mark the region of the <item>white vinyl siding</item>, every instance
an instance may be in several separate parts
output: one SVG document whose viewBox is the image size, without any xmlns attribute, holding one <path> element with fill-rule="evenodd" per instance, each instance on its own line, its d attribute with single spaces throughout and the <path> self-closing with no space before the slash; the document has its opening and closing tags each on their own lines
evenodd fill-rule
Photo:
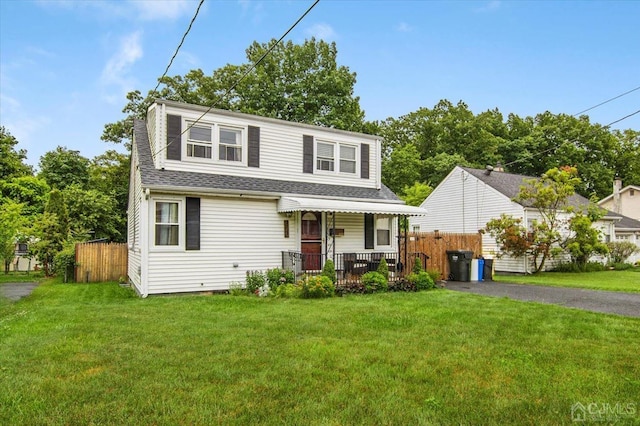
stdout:
<svg viewBox="0 0 640 426">
<path fill-rule="evenodd" d="M 341 185 L 377 188 L 380 183 L 380 169 L 381 141 L 373 139 L 371 136 L 314 127 L 301 127 L 295 123 L 277 122 L 268 119 L 262 120 L 258 117 L 246 116 L 237 116 L 233 113 L 226 114 L 215 111 L 206 114 L 203 120 L 233 129 L 243 129 L 242 140 L 242 161 L 220 161 L 214 158 L 219 157 L 219 150 L 214 137 L 212 160 L 186 158 L 186 141 L 184 144 L 182 161 L 164 159 L 162 166 L 169 170 L 179 170 L 206 173 L 214 173 L 238 176 L 273 179 L 299 181 L 321 184 Z M 356 168 L 355 173 L 348 171 L 339 174 L 340 153 L 337 146 L 334 155 L 334 172 L 321 172 L 316 169 L 317 155 L 314 155 L 314 173 L 302 173 L 303 155 L 303 135 L 311 135 L 315 140 L 335 142 L 347 146 L 356 147 Z M 247 157 L 246 150 L 248 126 L 260 127 L 260 167 L 246 167 Z M 165 114 L 180 115 L 186 121 L 195 121 L 203 112 L 166 105 Z M 369 179 L 360 178 L 360 147 L 363 143 L 369 145 Z M 159 124 L 156 130 L 159 141 L 163 140 L 160 134 L 166 123 L 166 116 L 163 124 Z"/>
<path fill-rule="evenodd" d="M 149 293 L 193 292 L 200 291 L 227 290 L 232 282 L 245 282 L 247 271 L 264 270 L 282 266 L 282 251 L 297 250 L 299 242 L 298 225 L 294 217 L 290 218 L 276 212 L 277 200 L 244 199 L 217 197 L 201 197 L 201 246 L 199 251 L 173 250 L 152 250 L 149 254 Z M 290 220 L 290 238 L 284 238 L 283 227 L 284 220 Z"/>
<path fill-rule="evenodd" d="M 141 215 L 141 201 L 143 196 L 141 184 L 140 172 L 137 166 L 137 152 L 135 142 L 132 147 L 130 179 L 130 185 L 128 206 L 128 276 L 130 281 L 140 293 L 142 291 L 141 286 L 141 227 L 144 221 Z"/>
</svg>

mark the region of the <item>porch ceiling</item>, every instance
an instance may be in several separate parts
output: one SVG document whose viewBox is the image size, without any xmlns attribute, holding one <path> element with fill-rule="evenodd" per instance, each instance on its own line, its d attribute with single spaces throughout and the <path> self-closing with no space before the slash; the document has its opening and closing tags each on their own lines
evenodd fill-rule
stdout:
<svg viewBox="0 0 640 426">
<path fill-rule="evenodd" d="M 403 204 L 399 204 L 379 202 L 366 202 L 313 198 L 287 197 L 281 197 L 278 203 L 278 212 L 283 213 L 299 211 L 341 212 L 346 213 L 370 213 L 396 215 L 419 216 L 427 215 L 427 210 L 419 207 L 410 206 Z"/>
</svg>

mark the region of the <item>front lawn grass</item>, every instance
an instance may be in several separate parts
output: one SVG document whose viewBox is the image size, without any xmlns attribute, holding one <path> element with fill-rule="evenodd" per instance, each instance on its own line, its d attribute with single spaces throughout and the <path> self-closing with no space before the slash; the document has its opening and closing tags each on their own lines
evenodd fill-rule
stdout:
<svg viewBox="0 0 640 426">
<path fill-rule="evenodd" d="M 33 282 L 37 282 L 42 281 L 43 277 L 43 272 L 41 271 L 19 272 L 11 271 L 8 273 L 4 273 L 4 271 L 0 271 L 0 286 L 4 283 L 12 283 Z"/>
<path fill-rule="evenodd" d="M 572 404 L 631 404 L 640 409 L 640 319 L 587 312 L 559 307 L 441 290 L 417 293 L 393 293 L 314 300 L 199 295 L 138 298 L 131 291 L 114 284 L 44 284 L 25 300 L 0 306 L 0 424 L 321 424 L 325 425 L 376 424 L 571 424 Z M 620 419 L 624 423 L 640 423 L 640 416 L 636 413 Z"/>
<path fill-rule="evenodd" d="M 552 286 L 567 287 L 624 292 L 632 292 L 636 293 L 640 292 L 640 268 L 620 271 L 605 271 L 576 273 L 554 272 L 543 272 L 532 275 L 495 275 L 494 280 L 502 282 Z"/>
</svg>

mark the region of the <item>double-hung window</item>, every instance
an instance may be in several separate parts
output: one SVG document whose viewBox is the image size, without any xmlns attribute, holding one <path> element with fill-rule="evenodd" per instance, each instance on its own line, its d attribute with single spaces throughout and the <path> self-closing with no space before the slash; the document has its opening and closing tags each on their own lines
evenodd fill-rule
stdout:
<svg viewBox="0 0 640 426">
<path fill-rule="evenodd" d="M 376 228 L 377 246 L 391 246 L 391 216 L 383 216 L 381 215 L 376 217 Z"/>
<path fill-rule="evenodd" d="M 242 130 L 223 127 L 219 127 L 219 160 L 223 161 L 242 162 Z"/>
<path fill-rule="evenodd" d="M 179 246 L 179 203 L 171 201 L 157 201 L 155 204 L 155 246 Z"/>
<path fill-rule="evenodd" d="M 347 173 L 356 174 L 356 147 L 351 145 L 344 145 L 340 144 L 340 173 Z"/>
<path fill-rule="evenodd" d="M 186 122 L 189 127 L 187 142 L 187 157 L 211 159 L 212 157 L 212 126 L 207 124 L 195 123 Z"/>
<path fill-rule="evenodd" d="M 335 156 L 334 152 L 335 144 L 331 143 L 321 142 L 317 142 L 317 170 L 328 171 L 334 171 Z"/>
</svg>

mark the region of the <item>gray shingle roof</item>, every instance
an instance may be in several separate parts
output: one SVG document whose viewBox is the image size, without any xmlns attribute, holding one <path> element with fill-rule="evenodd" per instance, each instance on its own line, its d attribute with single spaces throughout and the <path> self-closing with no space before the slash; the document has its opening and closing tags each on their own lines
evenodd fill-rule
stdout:
<svg viewBox="0 0 640 426">
<path fill-rule="evenodd" d="M 475 169 L 467 167 L 460 167 L 464 170 L 489 186 L 511 199 L 516 198 L 521 186 L 525 185 L 525 180 L 539 178 L 524 175 L 510 174 L 512 173 L 493 171 L 488 176 L 486 170 Z M 591 202 L 586 198 L 578 194 L 573 194 L 568 200 L 568 205 L 574 207 L 587 207 Z M 524 207 L 530 207 L 533 205 L 528 202 L 518 202 Z M 608 218 L 616 215 L 608 211 L 604 216 Z"/>
<path fill-rule="evenodd" d="M 640 221 L 634 219 L 629 217 L 610 212 L 611 215 L 619 216 L 623 218 L 614 224 L 616 229 L 635 230 L 640 231 Z"/>
<path fill-rule="evenodd" d="M 135 140 L 140 166 L 141 178 L 143 186 L 159 189 L 163 187 L 170 188 L 180 187 L 190 191 L 207 190 L 219 190 L 227 192 L 257 192 L 271 194 L 275 196 L 286 195 L 312 196 L 342 199 L 357 199 L 390 202 L 401 202 L 397 196 L 383 184 L 381 189 L 356 187 L 352 186 L 319 184 L 306 182 L 246 177 L 172 170 L 159 170 L 154 167 L 145 120 L 134 120 L 134 130 Z"/>
</svg>

